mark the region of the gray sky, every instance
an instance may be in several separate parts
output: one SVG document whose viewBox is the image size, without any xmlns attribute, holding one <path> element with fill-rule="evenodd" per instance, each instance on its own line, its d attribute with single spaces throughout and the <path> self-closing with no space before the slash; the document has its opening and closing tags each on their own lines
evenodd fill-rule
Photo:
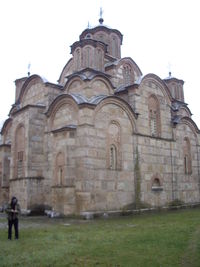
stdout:
<svg viewBox="0 0 200 267">
<path fill-rule="evenodd" d="M 99 8 L 103 8 L 104 25 L 120 30 L 123 35 L 122 57 L 129 56 L 134 60 L 144 74 L 153 73 L 162 78 L 167 77 L 170 70 L 175 77 L 185 80 L 184 90 L 185 94 L 185 100 L 193 114 L 194 121 L 200 128 L 200 105 L 199 101 L 200 87 L 198 83 L 200 55 L 200 0 L 125 0 L 121 1 L 111 0 L 79 0 L 75 1 L 67 0 L 0 0 L 0 32 L 1 36 L 0 51 L 0 123 L 7 118 L 11 106 L 14 102 L 15 88 L 13 81 L 27 75 L 29 62 L 31 65 L 31 74 L 38 74 L 45 77 L 48 81 L 56 83 L 63 68 L 70 57 L 70 45 L 77 41 L 82 31 L 86 28 L 89 22 L 90 26 L 97 26 L 99 17 Z"/>
</svg>

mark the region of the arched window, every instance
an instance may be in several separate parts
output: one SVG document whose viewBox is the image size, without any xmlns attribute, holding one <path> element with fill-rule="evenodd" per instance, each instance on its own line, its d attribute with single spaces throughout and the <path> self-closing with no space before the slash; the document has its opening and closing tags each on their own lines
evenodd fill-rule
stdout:
<svg viewBox="0 0 200 267">
<path fill-rule="evenodd" d="M 64 184 L 65 169 L 64 166 L 65 168 L 64 154 L 61 152 L 60 151 L 57 155 L 56 159 L 55 174 L 55 185 L 60 186 Z"/>
<path fill-rule="evenodd" d="M 131 73 L 132 75 L 131 66 L 128 64 L 124 64 L 123 67 L 123 76 L 124 84 L 127 85 L 131 84 Z"/>
<path fill-rule="evenodd" d="M 149 119 L 150 135 L 155 136 L 160 136 L 160 113 L 159 104 L 157 98 L 155 96 L 151 96 L 149 99 L 148 108 L 149 106 Z"/>
<path fill-rule="evenodd" d="M 25 157 L 25 131 L 24 126 L 21 126 L 17 128 L 15 136 L 15 176 L 18 177 L 24 177 L 25 173 L 24 165 Z"/>
<path fill-rule="evenodd" d="M 156 177 L 156 178 L 153 179 L 152 186 L 152 191 L 162 191 L 163 189 L 162 185 L 161 184 L 160 179 Z"/>
<path fill-rule="evenodd" d="M 188 137 L 184 138 L 183 148 L 184 158 L 184 173 L 186 174 L 190 174 L 192 173 L 192 169 L 191 154 L 190 143 L 188 138 L 186 138 Z"/>
<path fill-rule="evenodd" d="M 108 155 L 108 168 L 112 170 L 114 170 L 119 169 L 121 164 L 120 161 L 120 127 L 117 122 L 112 121 L 109 126 L 108 129 L 107 139 Z"/>
<path fill-rule="evenodd" d="M 110 169 L 115 170 L 117 169 L 117 151 L 116 146 L 112 144 L 110 147 Z"/>
<path fill-rule="evenodd" d="M 156 187 L 160 187 L 160 180 L 157 178 L 155 178 L 153 182 L 153 185 L 152 186 Z"/>
</svg>

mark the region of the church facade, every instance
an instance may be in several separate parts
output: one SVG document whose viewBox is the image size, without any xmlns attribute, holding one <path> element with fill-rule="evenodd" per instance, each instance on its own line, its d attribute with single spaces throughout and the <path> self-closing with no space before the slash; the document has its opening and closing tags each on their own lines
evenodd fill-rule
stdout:
<svg viewBox="0 0 200 267">
<path fill-rule="evenodd" d="M 184 99 L 183 81 L 170 75 L 164 80 L 153 74 L 143 75 L 136 63 L 129 57 L 121 58 L 121 48 L 123 36 L 118 30 L 105 27 L 101 18 L 100 24 L 93 28 L 88 28 L 82 32 L 78 41 L 72 44 L 71 49 L 72 57 L 64 67 L 56 84 L 51 83 L 36 74 L 16 80 L 15 102 L 12 106 L 8 118 L 1 129 L 2 141 L 0 145 L 0 205 L 6 204 L 12 195 L 17 197 L 23 209 L 39 210 L 50 209 L 63 214 L 79 214 L 85 211 L 108 211 L 143 206 L 160 207 L 165 206 L 174 201 L 180 201 L 184 203 L 200 203 L 200 132 L 191 117 L 191 113 Z"/>
</svg>

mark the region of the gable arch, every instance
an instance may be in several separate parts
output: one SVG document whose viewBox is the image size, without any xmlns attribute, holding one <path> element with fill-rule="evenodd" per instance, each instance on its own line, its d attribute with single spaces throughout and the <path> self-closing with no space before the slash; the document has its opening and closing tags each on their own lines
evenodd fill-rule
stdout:
<svg viewBox="0 0 200 267">
<path fill-rule="evenodd" d="M 2 135 L 3 139 L 3 143 L 6 144 L 11 144 L 11 135 L 12 119 L 10 118 L 8 119 L 4 122 L 4 123 L 0 133 Z"/>
<path fill-rule="evenodd" d="M 180 112 L 183 117 L 187 117 L 191 118 L 192 113 L 191 113 L 190 109 L 186 106 L 181 106 L 180 108 Z"/>
<path fill-rule="evenodd" d="M 33 85 L 38 83 L 43 84 L 48 81 L 44 79 L 38 75 L 34 74 L 36 75 L 33 75 L 27 78 L 23 85 L 20 93 L 17 102 L 22 103 L 24 99 L 26 94 L 31 87 Z"/>
<path fill-rule="evenodd" d="M 49 124 L 48 122 L 49 130 L 53 130 L 64 127 L 68 125 L 77 125 L 78 123 L 78 111 L 79 109 L 77 104 L 73 97 L 71 95 L 65 94 L 66 95 L 61 95 L 56 98 L 51 104 L 46 114 L 49 119 Z"/>
<path fill-rule="evenodd" d="M 82 87 L 83 85 L 83 81 L 79 75 L 75 75 L 75 76 L 68 80 L 65 85 L 63 89 L 64 92 L 69 93 L 71 92 L 69 91 L 73 91 L 74 87 L 76 89 L 78 87 Z"/>
<path fill-rule="evenodd" d="M 9 130 L 12 124 L 12 118 L 8 118 L 4 123 L 1 129 L 1 133 L 0 131 L 1 135 L 5 134 L 5 132 Z"/>
<path fill-rule="evenodd" d="M 123 57 L 125 58 L 120 59 L 118 63 L 117 68 L 121 67 L 122 65 L 127 64 L 131 66 L 131 67 L 136 73 L 138 77 L 142 76 L 142 72 L 138 66 L 132 58 L 128 57 Z"/>
<path fill-rule="evenodd" d="M 115 105 L 121 109 L 126 114 L 129 119 L 131 125 L 131 129 L 132 133 L 137 132 L 136 125 L 136 121 L 135 123 L 136 117 L 136 113 L 135 115 L 132 109 L 129 104 L 122 99 L 115 96 L 110 96 L 101 100 L 99 103 L 96 107 L 94 111 L 93 122 L 94 125 L 95 123 L 96 117 L 98 113 L 99 113 L 102 108 L 108 105 Z M 114 120 L 118 121 L 116 116 Z"/>
<path fill-rule="evenodd" d="M 142 73 L 138 66 L 137 65 L 131 58 L 127 57 L 121 59 L 115 63 L 116 65 L 116 69 L 117 75 L 119 78 L 119 83 L 124 85 L 126 86 L 132 84 L 133 84 L 141 77 Z"/>
<path fill-rule="evenodd" d="M 197 141 L 197 135 L 198 133 L 199 135 L 200 131 L 197 126 L 196 124 L 191 118 L 187 117 L 182 117 L 180 121 L 180 124 L 184 124 L 188 126 L 191 130 L 196 138 Z"/>
<path fill-rule="evenodd" d="M 58 81 L 59 84 L 64 85 L 66 81 L 65 77 L 71 74 L 72 74 L 73 68 L 73 58 L 70 58 L 66 64 L 63 68 L 59 78 Z"/>
<path fill-rule="evenodd" d="M 148 74 L 143 77 L 139 86 L 139 90 L 140 88 L 143 84 L 148 82 L 156 84 L 160 90 L 161 90 L 163 95 L 164 95 L 168 105 L 171 106 L 172 98 L 171 94 L 168 87 L 166 85 L 159 76 L 149 73 L 151 74 Z"/>
<path fill-rule="evenodd" d="M 114 88 L 112 84 L 109 79 L 108 79 L 101 75 L 97 75 L 91 80 L 91 84 L 90 82 L 92 88 L 96 88 L 95 87 L 99 88 L 99 93 L 97 94 L 102 95 L 113 95 L 114 93 Z"/>
</svg>

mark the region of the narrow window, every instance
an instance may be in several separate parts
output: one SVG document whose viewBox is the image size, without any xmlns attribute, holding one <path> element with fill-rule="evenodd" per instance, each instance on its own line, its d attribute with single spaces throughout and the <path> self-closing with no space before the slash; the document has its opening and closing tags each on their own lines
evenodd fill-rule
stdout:
<svg viewBox="0 0 200 267">
<path fill-rule="evenodd" d="M 62 166 L 59 166 L 58 169 L 58 173 L 59 171 L 58 176 L 58 184 L 61 185 L 62 185 L 63 175 L 63 173 Z"/>
<path fill-rule="evenodd" d="M 25 175 L 24 164 L 24 160 L 25 160 L 24 156 L 25 146 L 25 133 L 24 128 L 25 127 L 21 126 L 19 127 L 18 127 L 16 132 L 15 139 L 15 177 L 23 177 Z"/>
<path fill-rule="evenodd" d="M 110 148 L 110 169 L 115 170 L 117 167 L 117 151 L 115 145 L 111 145 Z"/>
<path fill-rule="evenodd" d="M 187 174 L 191 174 L 192 172 L 192 168 L 191 153 L 190 143 L 188 138 L 186 137 L 184 140 L 183 148 L 184 156 L 183 155 L 184 161 L 184 173 Z"/>
<path fill-rule="evenodd" d="M 65 166 L 64 159 L 64 154 L 61 152 L 59 152 L 56 158 L 56 164 L 55 168 L 56 172 L 55 175 L 55 179 L 54 184 L 58 186 L 60 186 L 64 184 L 64 164 Z"/>
<path fill-rule="evenodd" d="M 117 122 L 113 121 L 112 121 L 108 127 L 107 136 L 107 168 L 111 170 L 119 170 L 121 166 L 121 162 L 120 147 L 120 126 Z"/>
<path fill-rule="evenodd" d="M 157 99 L 153 96 L 152 95 L 149 99 L 149 119 L 150 135 L 153 136 L 160 136 L 160 114 L 159 107 Z"/>
</svg>

